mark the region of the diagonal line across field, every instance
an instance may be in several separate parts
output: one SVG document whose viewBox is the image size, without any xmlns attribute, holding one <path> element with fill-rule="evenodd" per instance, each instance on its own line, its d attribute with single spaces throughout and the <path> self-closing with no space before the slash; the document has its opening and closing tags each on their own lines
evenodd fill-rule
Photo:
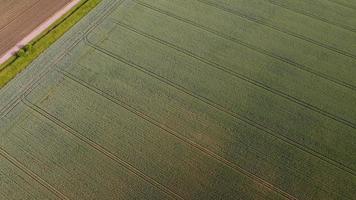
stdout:
<svg viewBox="0 0 356 200">
<path fill-rule="evenodd" d="M 23 96 L 28 93 L 32 91 L 32 90 L 41 80 L 43 78 L 51 71 L 53 66 L 57 63 L 61 61 L 66 55 L 69 52 L 79 44 L 83 39 L 82 35 L 81 37 L 77 38 L 71 45 L 58 54 L 58 56 L 44 67 L 37 77 L 33 77 L 33 78 L 30 83 L 27 84 L 19 94 L 19 95 L 15 96 L 5 105 L 0 109 L 0 120 L 8 114 L 20 101 Z M 85 34 L 83 35 L 91 33 L 89 32 L 101 23 L 100 22 L 106 18 L 114 9 L 121 5 L 124 1 L 125 0 L 117 2 L 113 1 L 113 3 L 108 5 L 108 12 L 101 16 L 90 26 L 88 28 L 84 33 Z"/>
<path fill-rule="evenodd" d="M 145 69 L 143 67 L 136 64 L 132 61 L 126 59 L 118 55 L 116 55 L 100 47 L 99 47 L 92 43 L 86 38 L 88 44 L 99 51 L 131 66 L 152 76 L 169 85 L 182 91 L 187 94 L 192 96 L 207 104 L 236 118 L 245 122 L 246 123 L 264 131 L 264 132 L 273 136 L 283 141 L 315 156 L 319 158 L 324 161 L 334 165 L 347 172 L 351 175 L 356 176 L 356 174 L 354 170 L 341 163 L 336 160 L 332 159 L 296 142 L 288 138 L 278 134 L 266 127 L 256 122 L 238 114 L 206 98 L 194 93 L 188 89 L 187 89 L 172 82 L 159 75 Z"/>
<path fill-rule="evenodd" d="M 92 43 L 87 39 L 86 40 L 89 45 L 105 54 L 110 56 L 123 62 L 136 69 L 144 72 L 151 76 L 156 78 L 169 85 L 182 91 L 187 94 L 192 96 L 205 103 L 219 110 L 227 113 L 238 119 L 243 121 L 262 130 L 266 133 L 271 135 L 289 144 L 294 146 L 299 149 L 319 158 L 324 161 L 334 165 L 347 172 L 355 176 L 354 171 L 341 163 L 316 152 L 301 145 L 287 138 L 283 138 L 283 136 L 278 135 L 272 131 L 265 127 L 261 126 L 257 123 L 246 118 L 242 117 L 215 103 L 198 95 L 193 93 L 187 89 L 180 86 L 152 72 L 148 71 L 132 62 L 112 53 L 105 50 L 97 46 Z M 63 72 L 67 77 L 72 75 L 67 72 Z M 103 94 L 104 92 L 100 91 L 99 93 Z M 108 93 L 106 96 L 110 96 Z M 291 196 L 287 194 L 286 196 Z M 337 194 L 342 196 L 342 194 Z M 343 198 L 348 198 L 344 196 Z M 110 99 L 113 97 L 109 97 Z M 111 42 L 115 43 L 114 41 Z"/>
<path fill-rule="evenodd" d="M 9 161 L 18 168 L 25 172 L 28 175 L 35 180 L 44 187 L 46 188 L 60 198 L 60 199 L 65 200 L 69 200 L 69 198 L 67 197 L 55 188 L 42 179 L 42 178 L 34 173 L 28 169 L 20 162 L 15 158 L 13 157 L 3 149 L 0 146 L 0 155 L 7 159 Z"/>
<path fill-rule="evenodd" d="M 299 0 L 224 0 L 220 1 L 202 0 L 102 0 L 95 9 L 74 26 L 18 76 L 0 90 L 0 171 L 1 199 L 125 199 L 170 199 L 225 200 L 246 199 L 257 200 L 308 199 L 345 199 L 356 200 L 356 145 L 356 80 L 356 46 L 354 3 L 347 0 Z M 12 10 L 28 8 L 29 3 Z"/>
<path fill-rule="evenodd" d="M 91 90 L 97 94 L 104 97 L 118 105 L 123 107 L 133 113 L 166 131 L 167 133 L 171 134 L 185 142 L 193 146 L 199 150 L 206 153 L 211 156 L 227 165 L 228 166 L 235 169 L 240 173 L 246 174 L 247 176 L 257 180 L 262 184 L 269 188 L 277 191 L 281 193 L 281 194 L 289 199 L 297 199 L 290 194 L 287 193 L 275 186 L 267 182 L 256 175 L 251 173 L 239 166 L 226 159 L 215 153 L 195 142 L 183 136 L 178 132 L 167 126 L 162 124 L 146 114 L 140 111 L 124 102 L 109 94 L 94 86 L 90 85 L 84 81 L 63 70 L 58 70 L 58 72 L 63 74 L 66 77 Z M 245 143 L 240 143 L 262 155 L 268 157 L 268 155 L 264 155 L 264 153 L 257 150 Z M 336 192 L 340 197 L 347 198 L 341 194 Z M 328 191 L 333 191 L 333 188 L 328 188 Z M 300 175 L 304 174 L 297 170 Z M 313 179 L 311 176 L 307 178 Z M 320 183 L 322 185 L 324 184 Z M 292 170 L 294 169 L 289 169 Z M 317 181 L 319 180 L 314 180 Z"/>
<path fill-rule="evenodd" d="M 225 6 L 223 6 L 215 2 L 213 2 L 205 0 L 196 0 L 202 3 L 206 4 L 233 14 L 247 19 L 251 21 L 255 22 L 264 26 L 270 27 L 270 28 L 278 31 L 309 42 L 319 46 L 330 50 L 349 57 L 356 59 L 356 55 L 350 53 L 337 48 L 329 44 L 322 43 L 310 38 L 306 37 L 303 35 L 284 29 L 271 23 L 266 22 L 266 20 L 262 19 L 254 18 L 242 13 L 241 11 L 234 9 L 229 8 Z"/>
<path fill-rule="evenodd" d="M 190 56 L 202 62 L 206 63 L 212 67 L 219 69 L 238 78 L 246 81 L 264 89 L 273 93 L 279 96 L 281 96 L 293 102 L 303 106 L 314 111 L 330 118 L 351 127 L 356 129 L 356 125 L 348 120 L 338 116 L 336 116 L 313 105 L 303 101 L 297 98 L 275 89 L 258 81 L 252 79 L 244 75 L 231 70 L 219 64 L 211 62 L 185 49 L 183 49 L 173 44 L 166 41 L 160 39 L 136 29 L 128 25 L 118 21 L 113 21 L 121 27 L 125 28 L 145 37 L 149 38 L 155 41 L 170 47 L 180 52 Z M 88 42 L 88 38 L 87 39 Z"/>
<path fill-rule="evenodd" d="M 168 16 L 192 25 L 223 38 L 247 47 L 259 53 L 270 56 L 270 57 L 278 59 L 293 66 L 303 70 L 310 73 L 321 77 L 332 82 L 356 91 L 356 87 L 353 85 L 343 80 L 340 80 L 325 74 L 319 72 L 314 70 L 307 66 L 298 63 L 294 61 L 284 57 L 278 55 L 260 48 L 256 46 L 251 45 L 245 42 L 229 36 L 216 30 L 212 29 L 180 16 L 178 16 L 168 11 L 162 10 L 146 3 L 142 2 L 138 0 L 134 0 L 134 1 L 143 6 Z"/>
<path fill-rule="evenodd" d="M 22 100 L 23 103 L 31 109 L 52 122 L 64 129 L 66 132 L 71 134 L 78 138 L 82 141 L 103 154 L 126 168 L 131 172 L 140 177 L 159 188 L 163 191 L 172 196 L 176 199 L 184 199 L 168 189 L 150 177 L 144 174 L 134 167 L 122 160 L 117 157 L 112 153 L 93 141 L 83 136 L 79 133 L 69 126 L 65 124 L 58 119 L 47 112 L 36 105 L 33 104 L 24 97 Z"/>
<path fill-rule="evenodd" d="M 168 127 L 155 120 L 143 113 L 131 106 L 121 101 L 101 90 L 93 86 L 91 86 L 76 77 L 65 71 L 61 70 L 62 71 L 58 71 L 68 78 L 87 88 L 91 90 L 97 94 L 102 96 L 113 102 L 118 105 L 123 107 L 143 119 L 146 120 L 170 134 L 187 143 L 197 149 L 213 157 L 219 161 L 230 167 L 240 173 L 244 174 L 250 178 L 256 180 L 260 184 L 270 189 L 274 190 L 278 192 L 283 196 L 289 199 L 296 199 L 296 198 L 264 180 L 252 173 L 251 173 L 244 169 L 232 163 L 219 155 L 216 154 L 208 149 L 203 147 L 191 140 L 180 135 L 180 134 Z"/>
</svg>

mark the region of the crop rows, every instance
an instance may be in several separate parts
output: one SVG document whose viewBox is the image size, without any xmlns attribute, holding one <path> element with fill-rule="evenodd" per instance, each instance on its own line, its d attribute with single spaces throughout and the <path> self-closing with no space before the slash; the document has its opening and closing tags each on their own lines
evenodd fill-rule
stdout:
<svg viewBox="0 0 356 200">
<path fill-rule="evenodd" d="M 330 0 L 326 1 L 232 0 L 217 1 L 205 0 L 135 0 L 118 2 L 113 6 L 109 6 L 109 1 L 103 1 L 111 8 L 102 13 L 105 18 L 82 35 L 69 50 L 49 66 L 34 84 L 1 109 L 0 150 L 0 178 L 5 191 L 13 191 L 17 187 L 26 188 L 25 192 L 0 192 L 2 196 L 12 199 L 27 197 L 61 199 L 295 199 L 355 199 L 356 171 L 355 143 L 356 139 L 356 84 L 355 80 L 356 52 L 351 43 L 356 40 L 353 2 L 348 0 Z M 21 176 L 16 186 L 11 183 L 13 176 Z M 320 33 L 330 30 L 326 36 Z"/>
</svg>

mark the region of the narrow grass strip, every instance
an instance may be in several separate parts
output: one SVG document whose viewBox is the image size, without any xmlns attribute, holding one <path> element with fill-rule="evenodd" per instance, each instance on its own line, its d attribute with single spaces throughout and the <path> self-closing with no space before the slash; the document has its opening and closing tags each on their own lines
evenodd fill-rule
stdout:
<svg viewBox="0 0 356 200">
<path fill-rule="evenodd" d="M 78 22 L 87 14 L 101 2 L 101 0 L 82 0 L 79 4 L 74 7 L 67 13 L 59 19 L 42 33 L 29 43 L 32 47 L 31 52 L 26 52 L 26 55 L 16 56 L 11 57 L 8 61 L 0 65 L 0 88 L 1 88 L 12 79 L 19 73 L 24 69 L 44 51 L 48 48 L 64 34 Z"/>
</svg>

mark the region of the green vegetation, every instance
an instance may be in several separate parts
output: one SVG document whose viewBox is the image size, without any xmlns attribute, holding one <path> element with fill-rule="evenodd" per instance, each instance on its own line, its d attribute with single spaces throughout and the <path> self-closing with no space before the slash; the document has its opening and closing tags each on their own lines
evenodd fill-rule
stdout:
<svg viewBox="0 0 356 200">
<path fill-rule="evenodd" d="M 32 52 L 33 46 L 32 44 L 28 44 L 26 45 L 25 45 L 24 49 L 27 54 L 28 52 L 28 54 Z"/>
<path fill-rule="evenodd" d="M 22 58 L 20 57 L 25 57 L 27 54 L 25 50 L 24 49 L 20 49 L 16 54 L 17 57 Z"/>
<path fill-rule="evenodd" d="M 60 18 L 57 22 L 52 25 L 45 31 L 22 49 L 13 57 L 6 62 L 0 65 L 0 88 L 2 87 L 24 69 L 35 59 L 44 51 L 57 40 L 72 27 L 82 18 L 103 0 L 83 0 L 73 8 L 65 15 Z"/>
<path fill-rule="evenodd" d="M 352 2 L 347 0 L 267 0 L 186 0 L 103 0 L 101 5 L 81 23 L 69 31 L 48 53 L 62 58 L 54 65 L 48 65 L 55 59 L 46 56 L 36 62 L 16 82 L 1 90 L 0 101 L 0 155 L 3 149 L 6 158 L 0 164 L 1 169 L 11 169 L 11 162 L 24 163 L 12 171 L 3 171 L 3 195 L 17 194 L 16 189 L 22 187 L 28 189 L 16 199 L 32 199 L 28 196 L 48 196 L 52 193 L 59 194 L 60 199 L 136 199 L 237 200 L 305 200 L 356 200 L 356 46 L 351 45 L 356 37 L 350 26 L 355 26 L 356 12 L 349 8 L 338 6 L 331 2 Z M 26 186 L 28 172 L 23 179 L 17 169 L 32 171 L 36 176 L 30 176 L 52 191 L 41 191 Z M 312 13 L 320 15 L 324 20 L 314 17 Z M 13 186 L 19 178 L 19 186 Z M 39 79 L 36 73 L 43 74 Z"/>
</svg>

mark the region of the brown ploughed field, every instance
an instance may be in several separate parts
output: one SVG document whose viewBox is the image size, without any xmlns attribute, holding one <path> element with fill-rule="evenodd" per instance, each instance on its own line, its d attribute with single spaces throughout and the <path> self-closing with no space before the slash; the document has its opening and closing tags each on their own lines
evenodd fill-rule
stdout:
<svg viewBox="0 0 356 200">
<path fill-rule="evenodd" d="M 18 0 L 14 1 L 10 0 L 0 0 L 0 55 L 2 55 L 14 46 L 39 25 L 44 22 L 55 13 L 64 6 L 72 0 Z"/>
</svg>

